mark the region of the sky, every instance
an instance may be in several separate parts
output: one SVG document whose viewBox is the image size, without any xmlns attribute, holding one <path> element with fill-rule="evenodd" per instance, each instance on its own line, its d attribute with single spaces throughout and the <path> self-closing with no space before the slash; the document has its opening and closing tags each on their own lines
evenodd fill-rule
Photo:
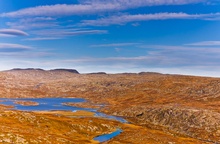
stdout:
<svg viewBox="0 0 220 144">
<path fill-rule="evenodd" d="M 116 0 L 18 0 L 0 0 L 0 70 L 5 70 L 15 68 L 41 68 L 45 69 L 64 68 L 77 69 L 80 73 L 99 72 L 115 73 L 132 72 L 155 72 L 175 74 L 206 76 L 220 77 L 220 0 Z"/>
</svg>

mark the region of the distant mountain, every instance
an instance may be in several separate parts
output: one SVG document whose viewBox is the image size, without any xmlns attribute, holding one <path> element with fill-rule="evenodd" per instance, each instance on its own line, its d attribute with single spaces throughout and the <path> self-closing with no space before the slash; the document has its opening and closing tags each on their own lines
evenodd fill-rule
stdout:
<svg viewBox="0 0 220 144">
<path fill-rule="evenodd" d="M 155 72 L 141 72 L 137 74 L 141 75 L 161 75 L 161 73 Z"/>
<path fill-rule="evenodd" d="M 34 70 L 45 71 L 45 70 L 38 68 L 23 68 L 25 69 L 21 68 L 16 68 L 9 70 L 12 71 L 21 71 L 26 70 L 24 71 L 30 70 Z"/>
<path fill-rule="evenodd" d="M 56 71 L 60 72 L 63 71 L 72 73 L 79 74 L 79 72 L 77 70 L 73 69 L 52 69 L 48 71 L 54 71 L 52 72 Z"/>
<path fill-rule="evenodd" d="M 104 72 L 96 72 L 92 73 L 87 73 L 90 74 L 94 75 L 99 74 L 106 75 L 108 73 Z"/>
<path fill-rule="evenodd" d="M 40 71 L 44 72 L 42 71 L 49 72 L 68 72 L 76 74 L 81 74 L 75 69 L 68 69 L 62 68 L 54 69 L 46 70 L 39 68 L 15 68 L 8 71 L 39 71 L 40 73 Z M 153 72 L 145 72 L 133 73 L 129 73 L 125 72 L 127 73 L 117 73 L 119 74 L 128 75 L 132 75 L 136 74 L 141 75 L 160 75 L 163 73 Z M 108 73 L 104 72 L 94 72 L 92 73 L 88 73 L 86 74 L 93 75 L 101 75 L 99 74 L 105 75 Z"/>
<path fill-rule="evenodd" d="M 38 68 L 15 68 L 8 71 L 42 71 L 57 72 L 68 72 L 78 74 L 80 73 L 76 70 L 74 69 L 56 69 L 46 70 Z"/>
</svg>

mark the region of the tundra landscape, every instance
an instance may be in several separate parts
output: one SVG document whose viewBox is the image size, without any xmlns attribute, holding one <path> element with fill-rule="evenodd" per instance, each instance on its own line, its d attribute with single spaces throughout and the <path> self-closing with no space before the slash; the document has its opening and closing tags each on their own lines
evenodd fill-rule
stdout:
<svg viewBox="0 0 220 144">
<path fill-rule="evenodd" d="M 220 144 L 220 12 L 220 0 L 0 0 L 0 144 L 126 144 Z"/>
<path fill-rule="evenodd" d="M 86 143 L 100 143 L 93 138 L 101 135 L 111 133 L 118 129 L 121 130 L 120 134 L 102 143 L 117 144 L 123 143 L 140 144 L 155 143 L 174 144 L 181 143 L 183 144 L 220 143 L 220 78 L 215 78 L 164 74 L 149 72 L 113 74 L 100 73 L 80 74 L 75 70 L 58 69 L 54 70 L 30 69 L 14 69 L 0 72 L 0 96 L 1 98 L 17 99 L 14 103 L 28 107 L 29 105 L 36 106 L 39 104 L 33 101 L 18 100 L 20 98 L 80 98 L 85 99 L 85 102 L 71 103 L 64 103 L 69 107 L 89 108 L 94 109 L 101 113 L 122 118 L 128 122 L 122 122 L 104 117 L 95 116 L 95 112 L 83 110 L 71 111 L 56 110 L 40 111 L 26 111 L 14 109 L 14 106 L 1 103 L 0 108 L 0 143 L 77 143 L 81 144 Z M 0 102 L 5 102 L 3 99 Z"/>
</svg>

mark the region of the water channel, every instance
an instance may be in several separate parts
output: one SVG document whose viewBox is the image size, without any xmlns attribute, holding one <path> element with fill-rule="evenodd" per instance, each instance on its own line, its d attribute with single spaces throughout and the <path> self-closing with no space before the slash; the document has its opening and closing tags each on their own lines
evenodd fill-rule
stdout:
<svg viewBox="0 0 220 144">
<path fill-rule="evenodd" d="M 14 106 L 15 107 L 11 109 L 13 110 L 30 111 L 70 111 L 74 112 L 78 110 L 82 110 L 92 112 L 94 112 L 96 117 L 101 117 L 109 119 L 111 119 L 119 121 L 123 123 L 126 123 L 127 121 L 120 117 L 113 116 L 98 112 L 97 109 L 83 108 L 65 105 L 65 103 L 78 103 L 85 102 L 87 101 L 81 98 L 15 98 L 11 99 L 5 98 L 0 98 L 0 104 L 12 106 Z M 115 132 L 108 134 L 101 135 L 94 138 L 94 140 L 101 142 L 107 141 L 108 140 L 118 135 L 123 131 L 119 129 L 118 128 Z M 33 102 L 37 104 L 35 105 L 22 105 L 18 103 L 20 102 Z"/>
</svg>

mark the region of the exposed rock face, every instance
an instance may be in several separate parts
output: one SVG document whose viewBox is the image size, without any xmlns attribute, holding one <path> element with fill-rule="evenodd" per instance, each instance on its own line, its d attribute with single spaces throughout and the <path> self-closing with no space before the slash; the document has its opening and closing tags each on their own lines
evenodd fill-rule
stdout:
<svg viewBox="0 0 220 144">
<path fill-rule="evenodd" d="M 178 134 L 185 135 L 199 139 L 206 142 L 211 142 L 215 143 L 216 142 L 220 143 L 220 113 L 214 111 L 194 108 L 186 108 L 175 106 L 162 106 L 152 107 L 136 106 L 138 107 L 134 107 L 128 108 L 118 114 L 127 117 L 131 119 L 131 121 L 138 121 L 139 124 L 142 125 L 153 128 L 160 129 L 174 133 Z"/>
</svg>

